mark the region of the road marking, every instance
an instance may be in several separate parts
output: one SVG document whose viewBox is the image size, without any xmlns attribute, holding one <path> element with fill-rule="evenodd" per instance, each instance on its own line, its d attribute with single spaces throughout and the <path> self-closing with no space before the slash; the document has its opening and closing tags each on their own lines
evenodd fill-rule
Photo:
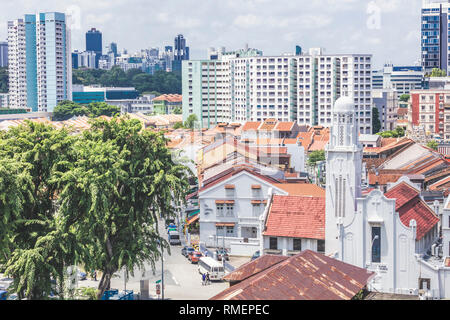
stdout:
<svg viewBox="0 0 450 320">
<path fill-rule="evenodd" d="M 172 276 L 172 278 L 177 286 L 179 286 L 179 284 L 174 276 Z"/>
</svg>

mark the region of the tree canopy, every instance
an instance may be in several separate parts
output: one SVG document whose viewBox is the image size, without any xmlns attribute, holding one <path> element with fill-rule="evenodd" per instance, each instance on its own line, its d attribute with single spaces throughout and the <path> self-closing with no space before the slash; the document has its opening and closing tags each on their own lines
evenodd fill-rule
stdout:
<svg viewBox="0 0 450 320">
<path fill-rule="evenodd" d="M 98 117 L 103 115 L 111 117 L 120 114 L 120 108 L 116 106 L 110 105 L 104 102 L 93 102 L 87 105 L 83 105 L 70 101 L 66 100 L 60 102 L 55 108 L 53 114 L 53 119 L 57 121 L 63 121 L 71 118 L 75 116 L 79 116 Z"/>
<path fill-rule="evenodd" d="M 29 122 L 0 135 L 0 208 L 2 215 L 0 222 L 0 269 L 14 279 L 12 287 L 21 298 L 36 299 L 45 299 L 52 295 L 62 298 L 67 297 L 67 266 L 81 265 L 87 270 L 100 270 L 102 274 L 97 293 L 97 298 L 101 297 L 108 286 L 113 274 L 125 267 L 131 275 L 136 268 L 143 269 L 146 262 L 153 267 L 158 256 L 160 243 L 168 249 L 168 245 L 158 233 L 157 220 L 158 215 L 164 217 L 173 216 L 189 190 L 189 179 L 192 175 L 191 171 L 174 157 L 166 147 L 167 141 L 162 133 L 143 130 L 140 121 L 116 117 L 110 121 L 92 120 L 92 128 L 78 135 L 70 135 L 66 130 Z"/>
<path fill-rule="evenodd" d="M 175 73 L 162 71 L 161 70 L 157 71 L 152 75 L 145 73 L 139 69 L 130 69 L 125 72 L 118 66 L 114 66 L 111 70 L 91 69 L 73 69 L 73 83 L 87 85 L 99 84 L 106 87 L 134 87 L 141 94 L 154 91 L 163 94 L 181 94 L 181 76 Z"/>
<path fill-rule="evenodd" d="M 428 147 L 434 150 L 438 150 L 438 144 L 436 140 L 432 140 L 427 143 L 427 147 Z"/>
<path fill-rule="evenodd" d="M 386 131 L 377 133 L 377 135 L 379 135 L 383 137 L 384 138 L 395 138 L 404 137 L 406 133 L 404 128 L 402 127 L 398 127 L 394 130 L 390 131 Z"/>
<path fill-rule="evenodd" d="M 317 151 L 313 151 L 308 155 L 308 159 L 307 161 L 308 165 L 314 166 L 317 162 L 323 161 L 326 159 L 325 156 L 325 151 L 323 150 L 315 150 Z"/>
<path fill-rule="evenodd" d="M 399 98 L 400 101 L 403 102 L 408 102 L 410 98 L 410 95 L 408 94 L 402 94 Z"/>
</svg>

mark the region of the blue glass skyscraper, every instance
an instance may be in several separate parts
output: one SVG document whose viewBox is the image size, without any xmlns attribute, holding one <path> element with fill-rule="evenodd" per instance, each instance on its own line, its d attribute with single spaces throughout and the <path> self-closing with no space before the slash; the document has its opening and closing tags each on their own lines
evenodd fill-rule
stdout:
<svg viewBox="0 0 450 320">
<path fill-rule="evenodd" d="M 421 17 L 421 54 L 422 66 L 427 73 L 431 72 L 433 68 L 438 68 L 444 70 L 449 74 L 449 68 L 450 60 L 449 51 L 450 53 L 449 42 L 450 33 L 449 14 L 450 4 L 448 1 L 432 2 L 428 0 L 423 2 Z"/>
<path fill-rule="evenodd" d="M 103 53 L 102 48 L 102 33 L 98 30 L 94 28 L 93 28 L 86 33 L 86 51 L 92 51 L 96 53 L 96 60 L 95 67 L 98 68 L 98 62 Z"/>
</svg>

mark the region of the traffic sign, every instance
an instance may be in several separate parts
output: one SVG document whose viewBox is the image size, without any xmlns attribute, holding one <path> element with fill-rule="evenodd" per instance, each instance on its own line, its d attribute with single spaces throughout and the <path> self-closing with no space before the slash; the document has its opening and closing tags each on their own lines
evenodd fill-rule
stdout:
<svg viewBox="0 0 450 320">
<path fill-rule="evenodd" d="M 161 280 L 157 280 L 156 283 L 157 284 L 161 282 Z"/>
</svg>

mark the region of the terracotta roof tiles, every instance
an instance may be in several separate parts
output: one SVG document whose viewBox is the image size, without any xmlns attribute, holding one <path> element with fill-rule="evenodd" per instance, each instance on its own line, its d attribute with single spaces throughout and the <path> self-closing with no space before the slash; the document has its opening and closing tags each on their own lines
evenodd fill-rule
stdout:
<svg viewBox="0 0 450 320">
<path fill-rule="evenodd" d="M 266 223 L 266 228 L 264 232 L 265 236 L 288 237 L 297 238 L 318 239 L 325 240 L 325 198 L 321 197 L 293 196 L 283 196 L 275 195 L 273 199 Z"/>
</svg>

